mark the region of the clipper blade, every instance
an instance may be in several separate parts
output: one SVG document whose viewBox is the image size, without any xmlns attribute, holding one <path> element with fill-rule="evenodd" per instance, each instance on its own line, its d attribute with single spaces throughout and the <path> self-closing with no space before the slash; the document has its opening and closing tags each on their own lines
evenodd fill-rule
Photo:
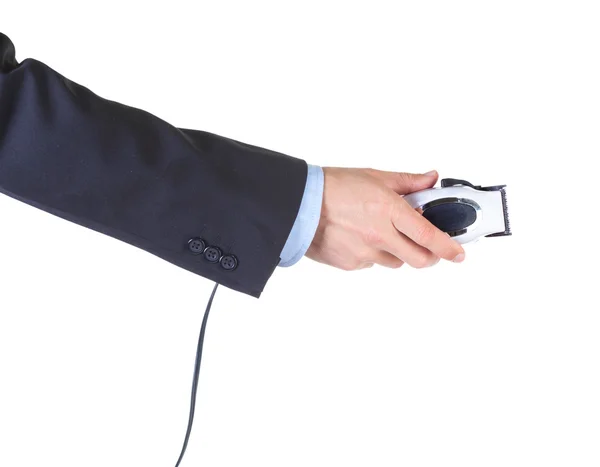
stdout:
<svg viewBox="0 0 600 467">
<path fill-rule="evenodd" d="M 491 237 L 508 236 L 512 235 L 510 224 L 508 209 L 507 203 L 506 190 L 505 186 L 501 186 L 497 191 L 499 191 L 501 196 L 503 212 L 504 222 L 505 229 L 504 232 L 499 232 L 487 235 L 486 237 Z"/>
</svg>

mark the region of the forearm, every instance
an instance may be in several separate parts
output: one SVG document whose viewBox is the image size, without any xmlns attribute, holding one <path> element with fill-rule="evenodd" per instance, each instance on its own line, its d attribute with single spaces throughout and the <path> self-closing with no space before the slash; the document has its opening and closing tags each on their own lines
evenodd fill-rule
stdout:
<svg viewBox="0 0 600 467">
<path fill-rule="evenodd" d="M 178 266 L 250 295 L 258 296 L 280 260 L 280 254 L 296 218 L 305 186 L 307 167 L 305 161 L 201 131 L 178 129 L 144 111 L 103 99 L 85 88 L 68 80 L 39 61 L 29 59 L 18 65 L 10 41 L 0 34 L 0 192 L 61 217 L 139 247 Z M 223 253 L 235 255 L 239 265 L 231 272 L 190 251 L 187 241 L 192 238 L 202 238 L 207 244 L 219 247 Z"/>
</svg>

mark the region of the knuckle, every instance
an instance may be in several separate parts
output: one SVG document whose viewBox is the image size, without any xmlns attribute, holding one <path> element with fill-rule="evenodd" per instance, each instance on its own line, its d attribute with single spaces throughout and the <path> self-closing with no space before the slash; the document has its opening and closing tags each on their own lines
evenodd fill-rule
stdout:
<svg viewBox="0 0 600 467">
<path fill-rule="evenodd" d="M 358 260 L 350 260 L 341 264 L 340 268 L 345 271 L 354 271 L 360 268 L 362 263 Z"/>
<path fill-rule="evenodd" d="M 370 249 L 365 248 L 363 251 L 359 251 L 357 254 L 355 262 L 359 264 L 366 263 L 371 261 L 372 253 Z"/>
<path fill-rule="evenodd" d="M 431 265 L 431 259 L 427 256 L 429 255 L 422 254 L 417 256 L 412 260 L 412 261 L 411 265 L 415 268 L 420 269 L 425 268 Z"/>
<path fill-rule="evenodd" d="M 383 242 L 383 237 L 382 235 L 377 229 L 373 228 L 369 228 L 364 234 L 364 240 L 367 245 L 378 246 L 380 246 Z"/>
<path fill-rule="evenodd" d="M 407 201 L 401 198 L 397 202 L 389 204 L 389 216 L 392 221 L 396 221 L 400 219 L 400 216 L 405 209 L 408 205 Z"/>
<path fill-rule="evenodd" d="M 435 227 L 428 223 L 423 223 L 418 227 L 417 234 L 417 242 L 421 244 L 430 244 L 435 237 Z"/>
<path fill-rule="evenodd" d="M 398 188 L 405 188 L 410 185 L 412 180 L 410 174 L 401 172 L 397 173 L 396 172 L 395 178 L 396 184 Z"/>
</svg>

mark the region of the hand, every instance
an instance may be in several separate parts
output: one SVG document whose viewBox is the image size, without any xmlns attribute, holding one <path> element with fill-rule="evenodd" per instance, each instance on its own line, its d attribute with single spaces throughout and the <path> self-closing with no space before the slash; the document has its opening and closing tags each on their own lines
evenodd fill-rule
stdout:
<svg viewBox="0 0 600 467">
<path fill-rule="evenodd" d="M 422 268 L 434 265 L 442 258 L 450 261 L 461 262 L 466 258 L 462 246 L 445 233 L 438 229 L 407 203 L 401 195 L 429 188 L 435 185 L 438 175 L 435 171 L 424 174 L 416 174 L 389 172 L 370 169 L 334 168 L 326 167 L 324 171 L 324 195 L 320 221 L 313 241 L 306 254 L 311 259 L 345 270 L 358 270 L 378 264 L 396 269 L 406 263 L 415 268 Z"/>
</svg>

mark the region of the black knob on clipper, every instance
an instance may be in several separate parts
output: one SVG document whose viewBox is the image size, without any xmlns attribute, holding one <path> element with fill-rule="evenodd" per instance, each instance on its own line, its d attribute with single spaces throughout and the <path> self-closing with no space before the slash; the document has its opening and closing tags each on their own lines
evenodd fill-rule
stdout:
<svg viewBox="0 0 600 467">
<path fill-rule="evenodd" d="M 474 207 L 468 204 L 464 204 L 459 202 L 447 202 L 424 208 L 423 212 L 423 216 L 439 229 L 447 233 L 451 236 L 455 236 L 465 232 L 466 229 L 476 221 L 477 217 L 477 213 Z"/>
</svg>

